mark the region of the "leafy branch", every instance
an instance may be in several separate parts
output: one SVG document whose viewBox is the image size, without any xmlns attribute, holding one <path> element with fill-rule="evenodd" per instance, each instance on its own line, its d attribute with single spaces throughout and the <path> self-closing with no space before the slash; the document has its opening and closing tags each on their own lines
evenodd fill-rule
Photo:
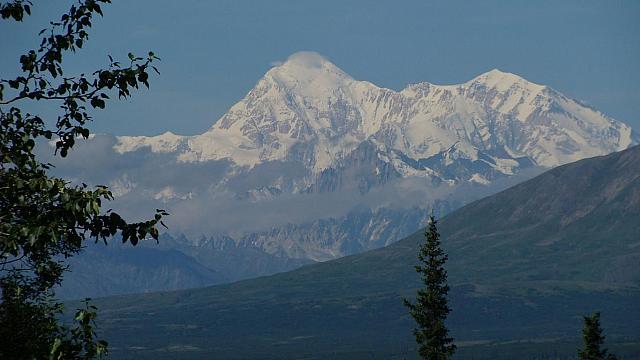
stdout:
<svg viewBox="0 0 640 360">
<path fill-rule="evenodd" d="M 108 65 L 91 73 L 68 76 L 63 72 L 63 57 L 81 49 L 89 38 L 89 30 L 96 15 L 103 16 L 102 6 L 111 0 L 76 0 L 61 17 L 39 33 L 40 45 L 20 56 L 21 73 L 13 77 L 0 79 L 0 293 L 4 300 L 0 304 L 0 357 L 67 359 L 89 359 L 106 353 L 106 344 L 95 339 L 93 328 L 96 310 L 88 305 L 76 314 L 77 328 L 68 331 L 59 326 L 55 315 L 61 311 L 61 306 L 53 300 L 53 288 L 61 283 L 66 268 L 64 260 L 81 252 L 87 240 L 104 241 L 119 235 L 126 242 L 136 245 L 143 239 L 151 238 L 157 241 L 166 211 L 157 208 L 152 220 L 130 223 L 111 210 L 103 211 L 103 203 L 115 199 L 107 187 L 98 186 L 90 190 L 86 184 L 74 185 L 64 179 L 48 176 L 52 165 L 38 161 L 34 153 L 35 145 L 45 139 L 55 141 L 55 153 L 65 158 L 79 138 L 90 138 L 91 111 L 105 109 L 107 102 L 117 94 L 118 99 L 131 98 L 133 90 L 149 86 L 149 71 L 159 73 L 153 62 L 160 59 L 151 51 L 144 58 L 128 53 L 128 61 L 121 64 L 110 56 Z M 5 20 L 21 21 L 31 13 L 32 2 L 27 0 L 12 0 L 0 3 L 0 16 Z M 54 122 L 22 110 L 34 102 L 57 104 L 60 110 Z"/>
</svg>

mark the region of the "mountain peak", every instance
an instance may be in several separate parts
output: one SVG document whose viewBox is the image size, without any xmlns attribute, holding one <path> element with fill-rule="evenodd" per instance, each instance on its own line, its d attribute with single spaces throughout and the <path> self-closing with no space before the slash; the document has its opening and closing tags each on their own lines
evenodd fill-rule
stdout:
<svg viewBox="0 0 640 360">
<path fill-rule="evenodd" d="M 509 75 L 518 77 L 517 75 L 504 71 L 501 70 L 497 68 L 495 68 L 483 73 L 489 76 L 502 76 Z"/>
<path fill-rule="evenodd" d="M 311 171 L 317 172 L 337 164 L 364 140 L 374 140 L 392 152 L 402 153 L 412 159 L 427 159 L 457 143 L 455 149 L 475 159 L 478 151 L 487 151 L 496 157 L 489 168 L 510 175 L 519 162 L 514 159 L 523 155 L 530 157 L 537 166 L 553 166 L 626 148 L 637 140 L 629 127 L 553 91 L 547 91 L 545 86 L 532 83 L 515 74 L 493 69 L 463 84 L 442 86 L 422 83 L 398 92 L 353 79 L 320 54 L 313 52 L 300 52 L 292 55 L 284 62 L 275 64 L 246 96 L 236 104 L 206 133 L 189 137 L 180 137 L 168 133 L 154 138 L 122 137 L 117 148 L 120 152 L 133 151 L 142 146 L 151 146 L 152 151 L 178 152 L 180 161 L 203 161 L 228 158 L 239 166 L 253 166 L 262 162 L 301 159 Z M 399 169 L 413 173 L 403 159 L 388 157 Z"/>
<path fill-rule="evenodd" d="M 327 58 L 320 54 L 316 52 L 310 51 L 301 51 L 290 55 L 284 63 L 280 64 L 280 66 L 290 67 L 295 66 L 295 67 L 314 68 L 322 68 L 326 66 L 335 66 Z"/>
<path fill-rule="evenodd" d="M 351 77 L 319 53 L 308 51 L 303 51 L 292 54 L 285 62 L 279 63 L 267 72 L 267 76 L 289 87 L 296 87 L 302 84 L 312 84 L 316 86 L 323 85 L 325 86 L 334 87 L 344 82 L 353 80 Z"/>
<path fill-rule="evenodd" d="M 534 83 L 516 74 L 500 70 L 495 68 L 476 77 L 469 82 L 470 84 L 479 83 L 485 84 L 487 87 L 494 88 L 502 91 L 508 89 L 517 84 L 521 87 L 529 88 L 532 90 L 542 90 L 546 86 Z"/>
</svg>

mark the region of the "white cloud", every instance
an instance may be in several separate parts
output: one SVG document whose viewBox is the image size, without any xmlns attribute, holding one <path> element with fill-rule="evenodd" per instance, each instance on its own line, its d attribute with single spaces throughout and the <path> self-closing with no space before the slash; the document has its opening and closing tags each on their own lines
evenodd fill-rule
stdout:
<svg viewBox="0 0 640 360">
<path fill-rule="evenodd" d="M 291 63 L 308 68 L 320 68 L 325 62 L 329 61 L 326 57 L 316 52 L 312 51 L 300 51 L 291 55 L 285 60 L 277 60 L 270 63 L 271 66 L 280 66 L 286 63 Z"/>
</svg>

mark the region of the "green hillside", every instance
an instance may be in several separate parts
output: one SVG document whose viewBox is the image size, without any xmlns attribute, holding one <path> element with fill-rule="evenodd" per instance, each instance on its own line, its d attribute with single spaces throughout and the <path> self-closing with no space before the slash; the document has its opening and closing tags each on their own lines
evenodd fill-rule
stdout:
<svg viewBox="0 0 640 360">
<path fill-rule="evenodd" d="M 565 358 L 574 354 L 579 342 L 581 315 L 600 310 L 610 349 L 631 359 L 640 357 L 640 214 L 640 146 L 625 151 L 562 166 L 498 194 L 473 203 L 449 215 L 440 222 L 443 244 L 449 255 L 449 279 L 452 286 L 450 328 L 459 345 L 458 358 L 490 359 Z M 307 266 L 295 271 L 226 285 L 192 290 L 115 297 L 98 300 L 101 334 L 110 341 L 114 359 L 278 358 L 345 358 L 414 358 L 412 322 L 402 304 L 402 297 L 412 297 L 419 280 L 413 269 L 423 233 L 419 232 L 389 247 L 324 263 Z"/>
</svg>

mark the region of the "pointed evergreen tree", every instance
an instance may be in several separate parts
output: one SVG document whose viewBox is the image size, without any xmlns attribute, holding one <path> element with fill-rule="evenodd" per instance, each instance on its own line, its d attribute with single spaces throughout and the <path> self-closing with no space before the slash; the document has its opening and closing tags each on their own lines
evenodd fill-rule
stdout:
<svg viewBox="0 0 640 360">
<path fill-rule="evenodd" d="M 418 353 L 423 359 L 432 360 L 446 360 L 454 354 L 456 347 L 448 333 L 445 323 L 446 318 L 450 311 L 447 302 L 447 296 L 449 289 L 447 282 L 447 273 L 444 267 L 448 257 L 440 247 L 440 236 L 437 230 L 435 218 L 431 215 L 429 219 L 429 224 L 425 232 L 426 242 L 421 246 L 418 257 L 420 264 L 414 268 L 422 277 L 424 288 L 418 289 L 416 302 L 412 303 L 405 298 L 404 302 L 418 325 L 413 332 L 419 346 Z"/>
<path fill-rule="evenodd" d="M 596 311 L 593 315 L 584 317 L 583 337 L 584 345 L 584 349 L 578 351 L 579 359 L 584 360 L 616 360 L 615 355 L 609 354 L 607 349 L 602 349 L 601 346 L 603 345 L 605 337 L 603 334 L 603 330 L 600 325 L 600 313 Z"/>
</svg>

